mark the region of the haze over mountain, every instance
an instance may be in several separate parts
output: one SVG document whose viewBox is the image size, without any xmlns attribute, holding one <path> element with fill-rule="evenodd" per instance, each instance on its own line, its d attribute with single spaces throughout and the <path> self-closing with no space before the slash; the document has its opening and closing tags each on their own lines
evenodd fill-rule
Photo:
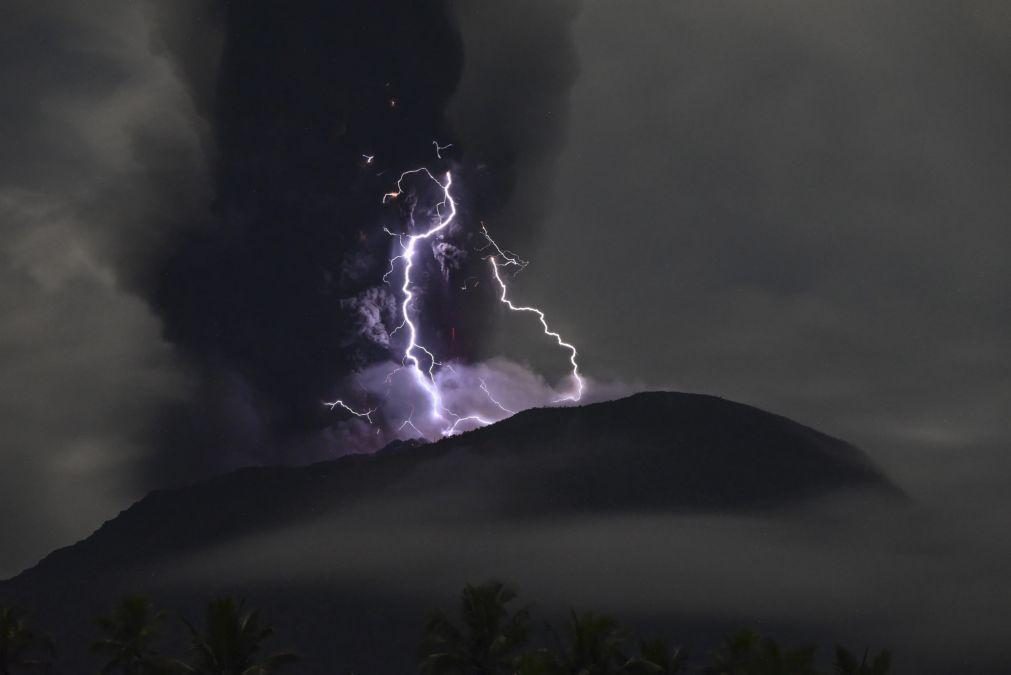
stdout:
<svg viewBox="0 0 1011 675">
<path fill-rule="evenodd" d="M 151 592 L 159 601 L 191 614 L 208 594 L 230 591 L 265 605 L 283 633 L 305 657 L 304 672 L 398 673 L 410 668 L 424 609 L 444 601 L 463 581 L 498 576 L 529 583 L 533 567 L 543 584 L 578 559 L 577 577 L 621 549 L 626 562 L 642 555 L 639 538 L 665 539 L 676 519 L 753 517 L 793 510 L 815 499 L 859 491 L 862 500 L 901 504 L 900 491 L 855 447 L 787 419 L 715 397 L 672 393 L 641 393 L 622 400 L 579 407 L 528 410 L 495 425 L 430 444 L 397 443 L 375 455 L 350 456 L 309 466 L 244 469 L 184 488 L 152 493 L 78 544 L 54 552 L 35 567 L 0 585 L 0 600 L 16 599 L 36 609 L 64 646 L 64 665 L 77 665 L 91 631 L 89 619 L 127 591 Z M 637 564 L 661 565 L 670 548 L 662 545 Z M 657 574 L 654 583 L 664 585 L 685 574 L 672 568 Z M 594 573 L 624 576 L 629 570 L 607 564 Z M 709 619 L 697 616 L 688 626 L 708 625 Z M 556 537 L 556 524 L 565 523 L 566 537 Z M 704 613 L 719 613 L 719 601 Z"/>
</svg>

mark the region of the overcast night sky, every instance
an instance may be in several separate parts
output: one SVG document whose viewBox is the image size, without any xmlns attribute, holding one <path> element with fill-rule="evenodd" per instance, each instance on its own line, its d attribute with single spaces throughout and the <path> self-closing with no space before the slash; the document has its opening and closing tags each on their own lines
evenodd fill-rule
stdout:
<svg viewBox="0 0 1011 675">
<path fill-rule="evenodd" d="M 391 358 L 365 321 L 390 307 L 378 281 L 389 259 L 391 205 L 379 202 L 401 171 L 421 165 L 455 173 L 462 228 L 485 222 L 501 243 L 531 262 L 511 283 L 514 295 L 543 308 L 559 331 L 579 347 L 582 370 L 601 397 L 648 388 L 710 393 L 781 414 L 856 444 L 992 570 L 1011 558 L 1000 533 L 1011 516 L 1006 480 L 1011 473 L 1011 227 L 1011 10 L 995 0 L 590 1 L 308 2 L 282 13 L 269 2 L 8 0 L 0 11 L 0 380 L 0 578 L 14 575 L 52 550 L 82 538 L 150 490 L 190 482 L 243 466 L 318 461 L 362 449 L 361 421 L 319 405 L 354 387 L 352 375 Z M 505 354 L 533 390 L 562 385 L 566 363 L 539 346 L 537 332 L 509 328 L 483 285 L 472 295 L 434 294 L 428 336 L 444 352 L 491 375 Z M 450 287 L 474 274 L 478 259 L 454 263 Z M 1011 582 L 994 591 L 1008 620 Z M 464 236 L 447 261 L 477 242 Z M 436 159 L 432 140 L 454 146 Z"/>
</svg>

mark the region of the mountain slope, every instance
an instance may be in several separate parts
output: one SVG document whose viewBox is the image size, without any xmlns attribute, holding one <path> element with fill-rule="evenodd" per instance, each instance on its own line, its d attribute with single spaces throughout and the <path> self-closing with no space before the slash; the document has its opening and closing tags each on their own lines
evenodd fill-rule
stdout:
<svg viewBox="0 0 1011 675">
<path fill-rule="evenodd" d="M 403 623 L 402 641 L 410 642 L 406 627 L 420 618 L 420 606 L 404 610 L 404 598 L 425 594 L 407 581 L 395 592 L 371 570 L 395 566 L 434 565 L 430 580 L 452 568 L 453 561 L 467 558 L 466 574 L 483 575 L 493 571 L 466 557 L 513 528 L 535 531 L 541 522 L 691 513 L 748 513 L 800 504 L 808 498 L 856 488 L 891 497 L 899 493 L 857 448 L 781 417 L 714 397 L 671 393 L 642 393 L 622 400 L 579 407 L 528 410 L 498 424 L 431 444 L 398 443 L 373 456 L 352 456 L 309 466 L 244 469 L 185 488 L 152 493 L 76 545 L 55 552 L 33 568 L 0 585 L 0 599 L 17 598 L 59 624 L 55 631 L 62 641 L 83 645 L 90 629 L 88 621 L 120 593 L 135 589 L 157 594 L 170 586 L 172 600 L 183 610 L 210 593 L 225 589 L 271 603 L 281 615 L 326 614 L 353 606 L 368 612 L 392 604 Z M 375 672 L 394 672 L 405 665 L 368 652 L 362 639 L 348 637 L 344 663 Z M 334 639 L 316 635 L 324 626 L 299 628 L 300 649 L 312 651 L 319 673 L 339 664 L 318 650 Z M 373 628 L 385 635 L 392 630 L 390 612 L 376 613 Z M 508 564 L 496 554 L 494 567 L 510 575 Z M 364 575 L 376 587 L 369 591 L 356 583 Z"/>
</svg>

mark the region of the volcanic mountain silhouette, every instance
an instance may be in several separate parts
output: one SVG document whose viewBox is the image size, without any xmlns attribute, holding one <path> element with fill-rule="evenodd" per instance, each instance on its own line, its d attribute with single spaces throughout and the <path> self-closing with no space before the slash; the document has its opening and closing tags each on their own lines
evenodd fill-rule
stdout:
<svg viewBox="0 0 1011 675">
<path fill-rule="evenodd" d="M 368 559 L 374 566 L 405 555 L 401 532 L 421 532 L 434 523 L 467 523 L 479 528 L 502 522 L 533 528 L 540 520 L 665 513 L 744 513 L 797 506 L 806 500 L 848 490 L 865 490 L 890 498 L 902 494 L 856 447 L 780 416 L 711 396 L 654 392 L 582 407 L 531 409 L 491 426 L 429 444 L 395 443 L 376 454 L 350 456 L 309 466 L 246 468 L 187 487 L 151 493 L 79 543 L 57 551 L 12 580 L 0 584 L 0 603 L 12 598 L 38 610 L 60 642 L 70 643 L 66 659 L 82 658 L 93 618 L 127 590 L 153 593 L 159 601 L 194 614 L 199 600 L 226 589 L 272 608 L 280 628 L 287 617 L 297 623 L 297 646 L 305 655 L 307 672 L 337 672 L 337 666 L 368 672 L 398 672 L 409 665 L 413 651 L 383 661 L 391 646 L 370 645 L 357 626 L 407 646 L 420 623 L 421 606 L 408 608 L 393 590 L 370 596 L 335 568 L 319 584 L 295 573 L 307 559 L 320 559 L 320 546 L 337 546 L 336 560 Z M 365 611 L 371 619 L 357 619 L 336 642 L 330 630 L 334 615 Z M 306 527 L 317 527 L 304 538 L 255 543 L 262 534 Z M 189 582 L 178 581 L 179 572 L 201 569 Z M 362 527 L 370 531 L 365 544 L 350 533 Z M 328 617 L 322 626 L 305 622 L 305 616 Z M 370 519 L 373 512 L 387 512 L 374 524 Z M 233 562 L 211 564 L 223 556 Z"/>
</svg>

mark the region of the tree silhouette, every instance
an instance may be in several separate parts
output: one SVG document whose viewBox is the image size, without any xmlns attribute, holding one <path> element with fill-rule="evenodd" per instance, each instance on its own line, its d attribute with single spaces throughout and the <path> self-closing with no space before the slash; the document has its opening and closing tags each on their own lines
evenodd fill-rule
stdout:
<svg viewBox="0 0 1011 675">
<path fill-rule="evenodd" d="M 713 663 L 704 670 L 705 675 L 817 675 L 814 663 L 815 648 L 783 649 L 774 640 L 762 637 L 751 631 L 744 630 L 728 637 L 721 646 L 713 655 Z"/>
<path fill-rule="evenodd" d="M 672 675 L 683 672 L 685 665 L 685 654 L 680 647 L 671 648 L 666 641 L 659 639 L 640 642 L 640 656 L 632 659 L 625 664 L 623 671 L 632 675 Z"/>
<path fill-rule="evenodd" d="M 46 636 L 31 629 L 27 622 L 27 613 L 19 608 L 9 607 L 0 607 L 0 675 L 11 675 L 16 672 L 36 668 L 43 668 L 49 666 L 54 649 L 51 640 Z"/>
<path fill-rule="evenodd" d="M 96 621 L 104 637 L 91 644 L 91 651 L 109 658 L 100 671 L 104 674 L 119 672 L 125 675 L 154 675 L 169 672 L 169 664 L 157 651 L 155 646 L 159 636 L 160 625 L 164 618 L 164 612 L 156 610 L 148 599 L 142 596 L 132 595 L 123 598 L 108 616 L 99 617 Z"/>
<path fill-rule="evenodd" d="M 297 657 L 291 653 L 276 653 L 257 660 L 263 642 L 273 634 L 273 628 L 261 622 L 257 611 L 245 611 L 243 602 L 237 603 L 233 598 L 220 598 L 210 602 L 206 610 L 204 631 L 199 631 L 188 622 L 186 624 L 190 632 L 190 646 L 193 662 L 178 664 L 184 671 L 201 675 L 267 675 L 286 665 L 296 661 Z"/>
<path fill-rule="evenodd" d="M 627 639 L 627 635 L 613 618 L 591 612 L 578 613 L 572 609 L 566 629 L 567 642 L 562 657 L 562 665 L 564 672 L 574 675 L 609 675 L 623 671 L 630 664 L 623 652 Z"/>
<path fill-rule="evenodd" d="M 859 663 L 853 654 L 843 647 L 837 644 L 835 653 L 834 668 L 836 675 L 888 675 L 891 670 L 891 653 L 887 650 L 881 650 L 868 664 L 868 653 L 865 649 L 862 659 Z"/>
<path fill-rule="evenodd" d="M 421 672 L 426 675 L 508 675 L 512 673 L 517 650 L 527 643 L 529 632 L 529 611 L 523 607 L 511 615 L 507 607 L 517 596 L 514 590 L 499 582 L 493 581 L 478 585 L 467 585 L 461 595 L 460 617 L 462 626 L 458 628 L 444 612 L 433 613 L 425 624 L 420 653 Z"/>
<path fill-rule="evenodd" d="M 557 654 L 547 649 L 540 649 L 521 654 L 514 662 L 513 675 L 564 675 L 563 666 Z"/>
</svg>

